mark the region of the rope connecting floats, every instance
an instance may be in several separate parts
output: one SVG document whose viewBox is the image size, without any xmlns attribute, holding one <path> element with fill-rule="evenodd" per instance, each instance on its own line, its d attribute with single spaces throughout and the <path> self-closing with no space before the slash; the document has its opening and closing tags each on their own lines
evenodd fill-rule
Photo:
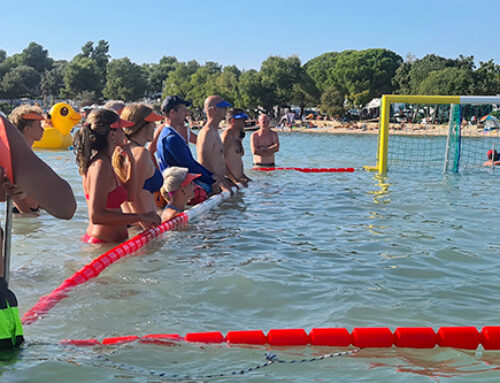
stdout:
<svg viewBox="0 0 500 383">
<path fill-rule="evenodd" d="M 130 239 L 114 247 L 91 262 L 75 273 L 49 294 L 42 296 L 32 308 L 26 312 L 22 318 L 22 324 L 27 325 L 32 324 L 56 305 L 61 300 L 67 296 L 68 292 L 72 290 L 77 286 L 86 282 L 98 276 L 102 271 L 121 258 L 137 251 L 153 239 L 168 231 L 175 229 L 216 206 L 223 200 L 229 198 L 232 194 L 228 191 L 226 191 L 211 197 L 207 200 L 178 215 L 172 219 L 157 226 L 144 231 Z M 243 187 L 239 185 L 233 188 L 233 193 Z"/>
<path fill-rule="evenodd" d="M 485 350 L 500 350 L 500 326 L 486 326 L 480 332 L 474 327 L 442 327 L 436 332 L 430 327 L 401 327 L 392 332 L 388 327 L 360 328 L 354 328 L 351 333 L 345 328 L 314 328 L 308 333 L 303 329 L 271 329 L 266 336 L 262 330 L 229 331 L 225 337 L 220 331 L 210 332 L 187 333 L 183 338 L 177 334 L 153 334 L 142 336 L 130 336 L 105 338 L 101 341 L 94 339 L 65 339 L 60 342 L 64 345 L 86 346 L 109 345 L 114 345 L 134 342 L 170 345 L 181 341 L 198 343 L 223 343 L 239 345 L 307 346 L 305 345 L 321 346 L 346 347 L 351 346 L 361 348 L 378 348 L 399 347 L 425 349 L 430 349 L 436 346 L 475 350 L 481 344 Z"/>
<path fill-rule="evenodd" d="M 117 363 L 101 355 L 97 356 L 99 360 L 104 362 L 115 368 L 140 374 L 142 376 L 146 374 L 151 376 L 185 380 L 188 379 L 209 379 L 242 375 L 267 367 L 275 363 L 286 364 L 294 364 L 314 362 L 336 357 L 351 356 L 360 350 L 352 350 L 348 351 L 326 354 L 319 357 L 297 360 L 290 360 L 288 361 L 279 359 L 276 354 L 266 353 L 265 357 L 266 361 L 255 366 L 225 373 L 205 375 L 181 375 L 155 371 L 123 363 Z"/>
<path fill-rule="evenodd" d="M 344 172 L 348 172 L 352 173 L 356 170 L 353 168 L 307 168 L 287 167 L 253 167 L 252 170 L 261 171 L 266 171 L 289 170 L 293 170 L 306 173 L 323 173 Z"/>
</svg>

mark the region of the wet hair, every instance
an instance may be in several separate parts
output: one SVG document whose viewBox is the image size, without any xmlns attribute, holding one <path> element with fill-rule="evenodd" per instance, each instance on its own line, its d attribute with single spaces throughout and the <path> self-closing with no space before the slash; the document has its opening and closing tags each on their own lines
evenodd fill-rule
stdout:
<svg viewBox="0 0 500 383">
<path fill-rule="evenodd" d="M 21 117 L 29 113 L 35 113 L 41 115 L 45 112 L 38 106 L 28 104 L 24 104 L 17 107 L 11 112 L 9 116 L 9 120 L 16 126 L 21 133 L 24 131 L 25 127 L 29 124 L 31 120 L 26 120 Z"/>
<path fill-rule="evenodd" d="M 129 121 L 134 122 L 134 126 L 130 127 L 124 128 L 125 133 L 128 138 L 132 137 L 134 135 L 147 125 L 151 123 L 150 122 L 143 120 L 153 112 L 153 109 L 147 105 L 142 103 L 133 103 L 126 106 L 121 113 L 121 118 Z"/>
<path fill-rule="evenodd" d="M 91 112 L 87 118 L 85 123 L 82 128 L 77 131 L 73 140 L 74 151 L 76 155 L 76 161 L 81 175 L 85 175 L 95 155 L 106 150 L 108 147 L 108 135 L 111 129 L 110 125 L 119 120 L 119 115 L 115 112 L 108 109 L 98 109 Z"/>
</svg>

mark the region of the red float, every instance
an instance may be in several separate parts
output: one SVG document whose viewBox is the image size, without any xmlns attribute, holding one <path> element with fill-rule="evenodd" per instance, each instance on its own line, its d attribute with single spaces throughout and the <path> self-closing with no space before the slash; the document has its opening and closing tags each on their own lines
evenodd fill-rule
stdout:
<svg viewBox="0 0 500 383">
<path fill-rule="evenodd" d="M 352 344 L 357 347 L 363 348 L 370 347 L 392 347 L 394 342 L 393 341 L 393 334 L 389 328 L 354 328 L 352 332 Z"/>
<path fill-rule="evenodd" d="M 225 339 L 221 332 L 216 331 L 218 332 L 205 332 L 193 333 L 189 333 L 184 337 L 185 341 L 189 342 L 210 343 L 220 343 L 224 341 Z"/>
<path fill-rule="evenodd" d="M 481 335 L 475 327 L 442 327 L 438 330 L 437 337 L 437 342 L 440 347 L 449 347 L 467 349 L 476 349 L 480 343 L 481 339 Z"/>
<path fill-rule="evenodd" d="M 500 326 L 487 326 L 482 329 L 481 334 L 481 342 L 485 350 L 500 350 Z"/>
<path fill-rule="evenodd" d="M 352 343 L 352 339 L 347 329 L 343 328 L 313 328 L 309 334 L 310 342 L 311 345 L 334 346 L 338 346 L 343 347 L 348 346 Z"/>
<path fill-rule="evenodd" d="M 394 334 L 394 345 L 397 347 L 422 348 L 434 348 L 437 343 L 437 338 L 436 334 L 433 329 L 429 327 L 416 328 L 397 328 Z"/>
<path fill-rule="evenodd" d="M 269 344 L 279 346 L 292 346 L 307 345 L 309 342 L 309 337 L 304 329 L 273 329 L 268 332 L 267 338 Z"/>
<path fill-rule="evenodd" d="M 226 335 L 226 340 L 228 343 L 239 344 L 247 344 L 262 345 L 267 343 L 267 338 L 264 333 L 260 330 L 250 330 L 246 331 L 229 331 Z"/>
</svg>

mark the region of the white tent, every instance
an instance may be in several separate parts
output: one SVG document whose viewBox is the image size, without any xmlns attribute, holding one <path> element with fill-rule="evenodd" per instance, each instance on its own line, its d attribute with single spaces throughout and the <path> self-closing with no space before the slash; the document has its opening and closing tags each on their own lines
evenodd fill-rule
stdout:
<svg viewBox="0 0 500 383">
<path fill-rule="evenodd" d="M 378 108 L 381 106 L 381 99 L 379 98 L 373 98 L 369 103 L 365 105 L 365 108 L 371 109 Z"/>
</svg>

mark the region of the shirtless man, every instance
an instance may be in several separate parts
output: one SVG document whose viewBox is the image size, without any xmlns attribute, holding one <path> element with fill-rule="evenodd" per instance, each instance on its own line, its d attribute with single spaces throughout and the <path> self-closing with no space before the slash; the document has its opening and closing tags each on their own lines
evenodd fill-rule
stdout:
<svg viewBox="0 0 500 383">
<path fill-rule="evenodd" d="M 251 135 L 251 148 L 253 155 L 254 166 L 267 167 L 275 167 L 275 153 L 279 151 L 279 141 L 278 134 L 270 129 L 268 116 L 265 114 L 260 114 L 258 122 L 259 120 L 260 129 L 255 132 Z"/>
<path fill-rule="evenodd" d="M 231 104 L 218 95 L 214 95 L 208 97 L 205 101 L 204 107 L 207 117 L 207 121 L 205 125 L 200 131 L 197 138 L 197 152 L 198 162 L 213 173 L 217 184 L 224 190 L 231 191 L 233 183 L 225 177 L 226 171 L 226 165 L 224 155 L 224 146 L 218 132 L 220 122 L 224 119 L 226 110 Z"/>
<path fill-rule="evenodd" d="M 226 165 L 226 177 L 236 183 L 241 183 L 246 187 L 248 186 L 248 182 L 251 181 L 245 174 L 242 158 L 244 154 L 244 149 L 242 144 L 242 140 L 245 134 L 244 131 L 245 121 L 249 118 L 242 109 L 234 108 L 228 112 L 226 119 L 229 125 L 227 129 L 223 132 L 221 136 L 224 147 L 224 153 Z"/>
</svg>

